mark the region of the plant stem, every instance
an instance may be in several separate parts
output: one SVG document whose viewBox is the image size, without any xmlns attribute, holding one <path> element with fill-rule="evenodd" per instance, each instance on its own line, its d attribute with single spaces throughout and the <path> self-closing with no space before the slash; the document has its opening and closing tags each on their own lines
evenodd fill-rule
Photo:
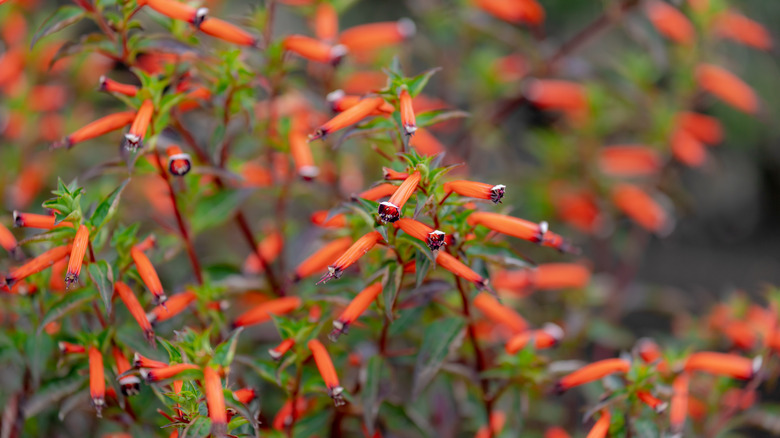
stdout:
<svg viewBox="0 0 780 438">
<path fill-rule="evenodd" d="M 284 296 L 285 294 L 268 263 L 262 256 L 247 220 L 242 210 L 238 210 L 235 216 L 235 220 L 240 230 L 251 250 L 256 254 L 265 273 L 265 277 L 271 290 L 275 292 L 277 295 Z M 177 117 L 173 117 L 174 126 L 188 145 L 196 154 L 200 160 L 207 164 L 212 164 L 208 155 L 198 144 L 191 132 L 185 128 L 181 122 Z M 214 181 L 217 186 L 222 189 L 226 186 L 219 176 L 215 176 Z"/>
<path fill-rule="evenodd" d="M 296 403 L 300 389 L 300 385 L 302 377 L 303 365 L 301 362 L 297 366 L 295 382 L 292 393 L 291 398 L 291 422 L 287 429 L 287 434 L 288 438 L 292 438 L 294 426 L 298 416 Z"/>
<path fill-rule="evenodd" d="M 639 3 L 639 0 L 625 0 L 617 6 L 614 10 L 610 9 L 606 10 L 595 20 L 561 45 L 558 49 L 549 59 L 546 65 L 548 72 L 553 71 L 559 62 L 563 60 L 566 56 L 579 49 L 596 36 L 618 21 L 620 17 Z"/>
<path fill-rule="evenodd" d="M 168 174 L 165 169 L 159 155 L 159 151 L 155 149 L 154 153 L 158 165 L 160 177 L 165 181 L 168 189 L 171 202 L 182 239 L 183 239 L 188 256 L 199 286 L 203 284 L 202 270 L 191 240 L 189 233 L 185 224 L 178 205 L 173 187 Z"/>
<path fill-rule="evenodd" d="M 480 376 L 486 368 L 486 361 L 485 356 L 478 343 L 475 329 L 472 323 L 471 312 L 468 297 L 461 281 L 458 276 L 454 276 L 458 290 L 460 294 L 462 303 L 462 312 L 468 321 L 467 330 L 469 338 L 475 352 L 476 360 L 476 366 L 479 377 L 480 385 L 484 406 L 488 421 L 488 425 L 492 414 L 492 409 L 494 398 L 489 396 L 488 382 Z M 494 436 L 492 428 L 488 427 L 490 438 Z"/>
<path fill-rule="evenodd" d="M 285 293 L 267 261 L 265 259 L 260 251 L 258 243 L 254 237 L 245 215 L 239 210 L 236 215 L 235 219 L 244 238 L 258 258 L 270 288 L 280 296 L 284 296 Z"/>
</svg>

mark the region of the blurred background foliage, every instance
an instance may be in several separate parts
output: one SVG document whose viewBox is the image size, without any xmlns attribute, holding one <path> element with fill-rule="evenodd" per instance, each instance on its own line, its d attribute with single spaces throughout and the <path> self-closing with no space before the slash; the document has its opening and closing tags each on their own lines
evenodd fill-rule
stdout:
<svg viewBox="0 0 780 438">
<path fill-rule="evenodd" d="M 533 295 L 523 302 L 522 312 L 537 321 L 564 321 L 569 334 L 555 356 L 562 358 L 601 358 L 631 347 L 638 336 L 672 332 L 689 314 L 700 315 L 718 300 L 741 291 L 758 298 L 769 284 L 780 284 L 780 171 L 780 129 L 779 68 L 777 48 L 766 53 L 707 36 L 693 50 L 669 44 L 653 30 L 641 7 L 629 1 L 542 0 L 547 18 L 542 27 L 530 29 L 500 21 L 464 1 L 416 0 L 336 1 L 342 30 L 366 22 L 413 18 L 418 33 L 400 48 L 389 48 L 365 63 L 346 59 L 334 74 L 314 66 L 290 70 L 280 94 L 300 92 L 320 110 L 326 110 L 325 95 L 354 71 L 377 70 L 397 56 L 408 75 L 442 66 L 424 92 L 435 104 L 469 112 L 470 117 L 444 123 L 431 131 L 446 147 L 448 163 L 465 162 L 461 175 L 508 185 L 504 202 L 515 216 L 549 221 L 554 230 L 583 246 L 582 258 L 592 266 L 595 276 L 587 290 Z M 0 198 L 8 226 L 12 209 L 36 210 L 60 178 L 86 185 L 89 200 L 95 202 L 125 179 L 121 169 L 96 172 L 100 165 L 116 159 L 120 142 L 109 135 L 70 150 L 47 150 L 51 142 L 105 113 L 121 110 L 122 103 L 94 90 L 102 73 L 126 82 L 135 81 L 125 66 L 88 53 L 69 57 L 69 64 L 52 79 L 45 62 L 62 43 L 98 29 L 86 21 L 38 42 L 29 58 L 41 63 L 27 71 L 30 84 L 65 84 L 64 96 L 44 96 L 39 103 L 28 93 L 0 96 Z M 695 86 L 693 70 L 701 60 L 724 66 L 746 81 L 762 99 L 762 111 L 757 118 L 741 113 L 709 96 L 696 95 L 692 109 L 718 117 L 725 129 L 724 142 L 708 150 L 709 160 L 697 169 L 670 160 L 652 184 L 666 199 L 676 225 L 668 235 L 656 236 L 639 229 L 610 205 L 605 194 L 612 183 L 596 170 L 594 151 L 603 145 L 641 143 L 670 155 L 666 139 L 672 113 L 689 108 L 680 104 Z M 293 267 L 309 253 L 309 242 L 319 234 L 307 224 L 311 212 L 330 208 L 381 177 L 381 159 L 362 141 L 347 141 L 336 154 L 328 146 L 315 149 L 317 161 L 330 163 L 340 182 L 334 186 L 295 184 L 289 190 L 288 221 L 284 227 L 285 249 L 278 263 Z M 530 79 L 551 77 L 571 80 L 585 85 L 593 117 L 585 127 L 572 126 L 559 115 L 539 110 L 522 97 Z M 571 186 L 596 188 L 605 217 L 605 225 L 590 236 L 564 224 L 557 215 L 550 189 L 562 181 Z M 209 274 L 216 279 L 239 271 L 247 252 L 234 225 L 227 222 L 195 237 L 195 245 Z M 227 127 L 234 140 L 228 171 L 237 173 L 266 146 L 265 121 L 256 109 L 255 120 Z M 0 6 L 0 30 L 27 38 L 61 2 L 39 0 L 34 7 Z M 140 221 L 143 236 L 160 225 L 150 204 L 161 195 L 131 186 L 118 214 L 124 224 Z M 533 408 L 522 399 L 514 402 L 539 415 L 529 422 L 577 424 L 582 400 L 571 394 L 559 400 L 548 398 Z M 225 18 L 261 32 L 264 10 L 254 1 L 206 1 L 208 6 Z M 256 231 L 272 228 L 278 186 L 252 193 L 243 205 Z M 447 380 L 437 380 L 415 407 L 439 419 L 438 430 L 461 429 L 461 424 L 447 425 L 449 387 Z M 727 4 L 760 22 L 776 37 L 780 15 L 780 1 L 732 0 Z M 183 118 L 201 143 L 216 148 L 219 108 L 207 108 Z M 311 33 L 301 10 L 279 3 L 273 33 L 276 38 L 293 33 Z M 562 46 L 576 39 L 579 32 L 623 3 L 632 4 L 625 14 L 550 64 Z M 192 279 L 184 252 L 174 249 L 159 270 L 164 284 L 181 284 Z M 566 260 L 564 256 L 523 245 L 522 252 L 536 263 Z M 56 420 L 48 416 L 29 430 L 50 436 L 78 436 L 57 430 Z M 138 14 L 148 32 L 160 32 L 171 25 L 153 12 Z M 507 76 L 497 62 L 508 55 L 519 55 L 523 72 Z M 246 334 L 259 345 L 274 343 L 274 330 Z M 264 71 L 264 57 L 249 52 L 246 62 Z M 10 31 L 9 17 L 21 11 L 25 24 Z M 68 428 L 75 430 L 88 414 L 68 417 Z M 0 374 L 3 388 L 13 387 L 14 373 Z M 162 235 L 162 247 L 175 246 L 175 237 Z M 168 142 L 181 142 L 176 132 L 166 132 Z M 154 407 L 149 404 L 139 416 L 154 416 Z M 431 399 L 439 402 L 440 412 L 429 412 Z M 198 179 L 189 179 L 187 189 L 197 191 Z M 50 339 L 37 351 L 55 349 Z M 57 98 L 62 102 L 51 110 L 45 106 Z M 314 285 L 301 285 L 305 293 L 314 293 Z M 35 172 L 40 178 L 23 178 L 24 172 Z M 387 419 L 399 414 L 388 407 Z M 347 278 L 338 287 L 350 287 Z M 479 421 L 462 429 L 475 429 Z"/>
</svg>

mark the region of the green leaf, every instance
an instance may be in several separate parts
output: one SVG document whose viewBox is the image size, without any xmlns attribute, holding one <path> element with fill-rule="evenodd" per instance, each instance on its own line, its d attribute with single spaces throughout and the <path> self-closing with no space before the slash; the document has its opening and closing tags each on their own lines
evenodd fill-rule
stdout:
<svg viewBox="0 0 780 438">
<path fill-rule="evenodd" d="M 85 15 L 84 10 L 76 6 L 68 5 L 59 8 L 50 16 L 44 21 L 34 35 L 32 39 L 30 47 L 34 47 L 38 40 L 43 37 L 56 32 L 81 20 Z"/>
<path fill-rule="evenodd" d="M 224 368 L 229 367 L 232 362 L 234 357 L 238 339 L 239 336 L 243 330 L 243 327 L 239 327 L 233 331 L 229 338 L 224 341 L 217 346 L 214 354 L 210 362 L 213 365 L 218 365 Z"/>
<path fill-rule="evenodd" d="M 421 322 L 422 317 L 425 310 L 425 306 L 417 306 L 399 311 L 399 317 L 390 325 L 388 333 L 390 337 L 400 336 L 404 331 L 418 327 Z"/>
<path fill-rule="evenodd" d="M 103 200 L 97 207 L 89 220 L 89 224 L 96 229 L 95 231 L 99 230 L 114 214 L 118 205 L 121 193 L 130 181 L 130 178 L 126 179 Z"/>
<path fill-rule="evenodd" d="M 453 119 L 469 117 L 470 113 L 459 110 L 454 110 L 440 109 L 438 110 L 433 110 L 422 112 L 416 116 L 416 123 L 418 127 L 424 127 L 432 125 Z"/>
<path fill-rule="evenodd" d="M 319 435 L 324 431 L 327 430 L 330 420 L 332 409 L 323 409 L 321 410 L 314 410 L 313 414 L 302 418 L 297 421 L 294 427 L 293 433 L 293 437 L 298 438 L 306 438 Z"/>
<path fill-rule="evenodd" d="M 104 304 L 107 314 L 111 314 L 111 301 L 113 293 L 113 273 L 110 265 L 104 260 L 100 260 L 96 262 L 88 264 L 88 274 L 97 288 Z"/>
<path fill-rule="evenodd" d="M 209 417 L 200 416 L 191 422 L 185 429 L 185 435 L 188 437 L 196 438 L 209 436 L 211 427 L 211 421 Z"/>
<path fill-rule="evenodd" d="M 366 367 L 366 373 L 365 382 L 363 382 L 362 396 L 363 418 L 369 436 L 373 435 L 375 423 L 381 401 L 379 397 L 379 384 L 381 380 L 381 374 L 383 362 L 382 356 L 378 355 L 374 355 L 368 361 Z"/>
<path fill-rule="evenodd" d="M 57 302 L 47 311 L 38 328 L 37 333 L 40 334 L 44 327 L 48 324 L 58 319 L 85 304 L 93 299 L 96 291 L 90 288 L 78 291 L 66 293 L 62 299 Z"/>
<path fill-rule="evenodd" d="M 443 68 L 437 67 L 428 70 L 406 81 L 409 89 L 409 92 L 412 97 L 416 97 L 423 89 L 427 84 L 431 77 Z"/>
<path fill-rule="evenodd" d="M 198 233 L 207 229 L 217 226 L 233 217 L 234 213 L 248 196 L 251 194 L 252 190 L 223 190 L 213 195 L 205 197 L 198 202 L 191 220 L 191 225 L 194 233 Z"/>
<path fill-rule="evenodd" d="M 458 344 L 465 324 L 465 320 L 458 317 L 451 317 L 446 319 L 437 321 L 426 328 L 415 366 L 414 379 L 412 394 L 412 400 L 416 399 L 424 388 L 431 382 L 441 367 L 451 348 Z"/>
<path fill-rule="evenodd" d="M 387 318 L 391 321 L 394 319 L 393 309 L 396 298 L 400 290 L 403 276 L 403 265 L 397 265 L 394 269 L 390 270 L 383 280 L 382 294 L 384 298 L 385 313 Z"/>
<path fill-rule="evenodd" d="M 27 399 L 21 409 L 24 418 L 31 418 L 48 409 L 64 398 L 78 391 L 85 383 L 87 379 L 87 375 L 80 375 L 77 373 L 73 373 L 63 378 L 54 380 L 47 383 L 31 397 Z"/>
<path fill-rule="evenodd" d="M 159 344 L 165 349 L 168 354 L 169 359 L 168 362 L 171 363 L 182 363 L 184 362 L 182 354 L 182 351 L 169 341 L 161 337 L 157 337 L 156 339 Z"/>
<path fill-rule="evenodd" d="M 416 276 L 415 287 L 418 289 L 425 279 L 430 269 L 433 264 L 432 260 L 429 255 L 419 249 L 417 249 L 415 257 L 415 264 Z"/>
<path fill-rule="evenodd" d="M 30 236 L 18 242 L 18 245 L 21 246 L 34 242 L 56 241 L 60 241 L 66 238 L 72 237 L 75 233 L 74 229 L 70 227 L 62 227 L 60 228 L 55 228 L 50 231 Z"/>
</svg>

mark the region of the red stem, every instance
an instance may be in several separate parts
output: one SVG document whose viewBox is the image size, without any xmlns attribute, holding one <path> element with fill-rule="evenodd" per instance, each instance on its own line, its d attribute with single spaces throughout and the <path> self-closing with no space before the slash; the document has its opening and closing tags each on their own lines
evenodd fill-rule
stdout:
<svg viewBox="0 0 780 438">
<path fill-rule="evenodd" d="M 203 285 L 203 279 L 201 266 L 196 254 L 186 225 L 181 214 L 176 198 L 175 193 L 168 174 L 160 158 L 158 150 L 155 149 L 154 155 L 158 166 L 160 176 L 166 183 L 177 223 L 181 236 L 184 242 L 186 251 L 190 260 L 196 279 L 199 285 Z"/>
</svg>

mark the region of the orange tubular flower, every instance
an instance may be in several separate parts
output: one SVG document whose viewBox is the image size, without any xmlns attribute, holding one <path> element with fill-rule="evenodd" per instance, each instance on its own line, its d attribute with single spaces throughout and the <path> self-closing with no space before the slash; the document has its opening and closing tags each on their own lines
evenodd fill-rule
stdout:
<svg viewBox="0 0 780 438">
<path fill-rule="evenodd" d="M 367 97 L 352 107 L 340 113 L 321 126 L 310 136 L 310 140 L 314 140 L 322 138 L 329 134 L 359 122 L 370 115 L 384 103 L 384 99 L 380 97 Z"/>
<path fill-rule="evenodd" d="M 462 180 L 448 182 L 444 184 L 444 188 L 445 196 L 449 196 L 453 192 L 466 197 L 490 200 L 496 204 L 500 203 L 505 193 L 505 184 L 494 185 L 478 182 Z"/>
<path fill-rule="evenodd" d="M 624 177 L 650 176 L 656 174 L 660 171 L 662 164 L 661 156 L 656 151 L 645 146 L 637 145 L 621 145 L 607 147 L 600 150 L 598 160 L 599 167 L 603 173 L 611 176 Z"/>
<path fill-rule="evenodd" d="M 505 346 L 505 351 L 509 354 L 514 354 L 526 347 L 529 342 L 533 340 L 535 349 L 546 349 L 554 347 L 558 344 L 563 337 L 564 333 L 561 327 L 552 323 L 546 323 L 542 329 L 525 331 L 516 335 L 507 342 Z"/>
<path fill-rule="evenodd" d="M 436 257 L 436 263 L 443 268 L 460 277 L 475 284 L 480 289 L 488 289 L 489 280 L 482 277 L 460 261 L 455 257 L 444 251 L 439 251 Z"/>
<path fill-rule="evenodd" d="M 183 292 L 172 296 L 166 301 L 164 306 L 161 305 L 157 306 L 150 312 L 146 316 L 151 324 L 156 324 L 170 319 L 184 311 L 190 304 L 196 300 L 197 296 L 191 292 Z"/>
<path fill-rule="evenodd" d="M 369 189 L 354 196 L 355 198 L 359 198 L 368 200 L 372 201 L 376 201 L 382 198 L 391 196 L 395 193 L 399 186 L 387 183 L 383 183 L 375 186 Z"/>
<path fill-rule="evenodd" d="M 737 109 L 749 114 L 756 114 L 759 109 L 759 100 L 754 91 L 744 82 L 739 78 L 721 67 L 709 64 L 701 64 L 696 69 L 696 78 L 701 88 L 706 91 L 714 95 L 726 103 Z"/>
<path fill-rule="evenodd" d="M 41 271 L 49 267 L 58 261 L 66 257 L 71 251 L 71 245 L 69 244 L 51 249 L 38 256 L 19 267 L 12 270 L 6 278 L 6 284 L 10 287 L 18 281 L 26 278 L 31 275 Z"/>
<path fill-rule="evenodd" d="M 17 241 L 15 237 L 11 231 L 4 225 L 0 222 L 0 244 L 10 255 L 16 250 L 17 246 Z M 14 218 L 16 223 L 16 212 L 14 212 Z"/>
<path fill-rule="evenodd" d="M 96 347 L 90 347 L 88 353 L 89 361 L 90 391 L 91 401 L 94 408 L 96 409 L 98 417 L 102 417 L 102 410 L 105 405 L 105 380 L 102 354 Z"/>
<path fill-rule="evenodd" d="M 55 228 L 55 227 L 72 226 L 69 222 L 62 222 L 59 224 L 55 225 L 56 219 L 54 215 L 45 215 L 30 213 L 24 213 L 15 210 L 13 213 L 14 222 L 14 226 L 19 227 L 43 229 L 49 230 Z"/>
<path fill-rule="evenodd" d="M 320 172 L 314 161 L 311 149 L 307 139 L 307 135 L 301 130 L 294 126 L 289 133 L 288 138 L 290 150 L 298 175 L 303 179 L 309 181 L 318 176 Z"/>
<path fill-rule="evenodd" d="M 657 363 L 658 369 L 663 372 L 668 370 L 667 364 L 663 359 L 661 351 L 659 347 L 652 339 L 646 338 L 641 338 L 637 344 L 637 353 L 643 361 L 649 364 Z"/>
<path fill-rule="evenodd" d="M 647 230 L 658 233 L 663 233 L 670 225 L 669 219 L 666 212 L 652 197 L 639 187 L 631 184 L 623 183 L 614 187 L 612 191 L 612 199 L 616 206 L 634 221 Z"/>
<path fill-rule="evenodd" d="M 682 373 L 675 378 L 672 384 L 672 388 L 673 392 L 670 404 L 670 423 L 672 432 L 676 434 L 681 434 L 683 429 L 688 412 L 689 398 L 689 377 L 687 373 Z"/>
<path fill-rule="evenodd" d="M 105 91 L 111 93 L 115 93 L 120 94 L 131 97 L 135 97 L 138 91 L 138 87 L 133 85 L 121 83 L 110 79 L 104 76 L 101 76 L 99 82 L 99 91 Z"/>
<path fill-rule="evenodd" d="M 684 367 L 685 371 L 703 371 L 711 374 L 727 376 L 734 378 L 747 380 L 753 378 L 758 370 L 761 366 L 761 356 L 751 359 L 731 354 L 711 352 L 698 352 L 690 355 L 686 361 Z"/>
<path fill-rule="evenodd" d="M 386 167 L 382 167 L 383 175 L 384 180 L 398 180 L 402 181 L 408 178 L 409 174 L 404 172 L 400 172 L 390 168 Z"/>
<path fill-rule="evenodd" d="M 684 130 L 701 142 L 712 145 L 720 143 L 723 137 L 723 129 L 718 119 L 714 117 L 692 112 L 681 112 L 678 116 L 676 121 L 678 128 Z"/>
<path fill-rule="evenodd" d="M 322 2 L 317 7 L 314 18 L 313 26 L 316 37 L 321 40 L 330 42 L 335 40 L 337 38 L 339 29 L 338 14 L 334 7 L 329 2 Z"/>
<path fill-rule="evenodd" d="M 206 396 L 209 415 L 212 422 L 211 433 L 216 437 L 224 437 L 227 432 L 227 426 L 228 420 L 222 384 L 221 380 L 217 372 L 211 366 L 206 366 L 203 370 L 203 385 Z"/>
<path fill-rule="evenodd" d="M 678 129 L 673 132 L 670 140 L 672 153 L 677 160 L 686 165 L 692 167 L 698 167 L 704 164 L 707 158 L 707 152 L 705 146 L 691 134 L 684 130 Z"/>
<path fill-rule="evenodd" d="M 502 20 L 514 23 L 526 23 L 532 25 L 539 25 L 545 20 L 545 12 L 541 5 L 535 0 L 474 0 L 474 4 L 479 8 Z"/>
<path fill-rule="evenodd" d="M 499 271 L 493 278 L 493 285 L 498 290 L 507 290 L 521 294 L 526 290 L 550 290 L 585 287 L 590 282 L 590 272 L 588 268 L 579 264 L 571 263 L 551 263 L 538 266 L 534 269 L 527 269 L 512 271 Z"/>
<path fill-rule="evenodd" d="M 64 341 L 60 341 L 58 344 L 58 349 L 62 355 L 68 354 L 85 353 L 86 349 L 84 346 Z"/>
<path fill-rule="evenodd" d="M 131 396 L 140 393 L 140 379 L 135 375 L 126 375 L 122 377 L 118 377 L 118 381 L 121 387 L 122 394 L 126 396 Z M 112 353 L 116 367 L 116 372 L 117 376 L 120 376 L 131 369 L 130 363 L 124 354 L 117 346 L 112 346 Z"/>
<path fill-rule="evenodd" d="M 253 400 L 254 400 L 256 396 L 256 391 L 252 388 L 248 387 L 244 388 L 234 391 L 233 394 L 234 398 L 241 403 L 245 404 L 249 404 Z"/>
<path fill-rule="evenodd" d="M 303 58 L 311 61 L 335 65 L 338 64 L 348 51 L 346 47 L 340 44 L 335 46 L 316 39 L 301 35 L 289 35 L 283 41 L 283 48 L 287 51 L 297 54 Z"/>
<path fill-rule="evenodd" d="M 292 399 L 288 399 L 274 418 L 273 423 L 273 428 L 280 431 L 288 427 L 293 422 L 293 418 L 297 418 L 303 415 L 307 409 L 308 405 L 308 401 L 304 397 L 300 397 L 295 400 L 295 405 L 293 405 Z"/>
<path fill-rule="evenodd" d="M 89 229 L 84 225 L 80 225 L 73 242 L 67 272 L 65 277 L 66 289 L 70 287 L 74 283 L 78 281 L 83 261 L 89 242 Z"/>
<path fill-rule="evenodd" d="M 565 376 L 558 381 L 555 386 L 555 391 L 560 394 L 574 387 L 600 379 L 610 374 L 618 372 L 624 373 L 629 372 L 630 364 L 627 360 L 616 358 L 599 361 L 589 364 Z"/>
<path fill-rule="evenodd" d="M 404 180 L 388 201 L 381 202 L 378 209 L 379 216 L 382 221 L 391 223 L 400 219 L 403 207 L 408 200 L 417 188 L 421 178 L 420 171 L 416 171 Z"/>
<path fill-rule="evenodd" d="M 646 11 L 648 18 L 656 29 L 663 35 L 673 41 L 680 44 L 687 45 L 691 44 L 694 40 L 695 36 L 695 31 L 691 22 L 682 12 L 673 6 L 663 1 L 656 0 L 646 3 Z"/>
<path fill-rule="evenodd" d="M 173 144 L 166 149 L 166 153 L 168 157 L 168 162 L 167 167 L 170 174 L 174 176 L 184 176 L 192 169 L 192 161 L 190 156 L 182 151 L 180 147 Z"/>
<path fill-rule="evenodd" d="M 188 92 L 187 92 L 186 96 L 178 106 L 179 112 L 187 112 L 201 107 L 203 102 L 208 100 L 211 96 L 211 91 L 207 88 L 200 86 Z"/>
<path fill-rule="evenodd" d="M 413 135 L 417 129 L 414 110 L 412 104 L 412 99 L 407 89 L 403 89 L 400 94 L 399 99 L 400 112 L 402 124 L 405 130 L 407 135 Z"/>
<path fill-rule="evenodd" d="M 202 22 L 199 28 L 202 32 L 211 36 L 234 44 L 253 47 L 258 46 L 258 40 L 253 35 L 237 26 L 219 19 L 209 17 Z"/>
<path fill-rule="evenodd" d="M 178 1 L 174 0 L 138 0 L 138 6 L 147 6 L 164 15 L 173 19 L 179 20 L 191 23 L 198 27 L 203 22 L 208 12 L 208 8 L 202 8 L 196 9 Z"/>
<path fill-rule="evenodd" d="M 544 438 L 570 438 L 570 435 L 561 427 L 556 426 L 548 428 L 545 432 Z"/>
<path fill-rule="evenodd" d="M 342 112 L 352 107 L 361 102 L 365 98 L 361 95 L 346 95 L 345 92 L 339 89 L 327 94 L 326 99 L 330 105 L 332 112 Z M 395 109 L 392 105 L 385 101 L 369 115 L 388 115 L 394 113 Z"/>
<path fill-rule="evenodd" d="M 16 48 L 5 51 L 0 57 L 0 87 L 12 84 L 17 81 L 22 74 L 25 66 L 25 59 L 24 52 Z"/>
<path fill-rule="evenodd" d="M 307 344 L 309 349 L 312 353 L 317 367 L 328 389 L 329 396 L 333 399 L 336 406 L 340 406 L 346 404 L 342 396 L 343 389 L 339 384 L 339 379 L 331 359 L 327 351 L 321 342 L 316 339 L 312 339 Z"/>
<path fill-rule="evenodd" d="M 270 320 L 272 315 L 280 315 L 292 312 L 301 306 L 301 299 L 298 297 L 284 297 L 264 302 L 249 310 L 238 317 L 233 323 L 233 327 L 240 327 L 254 325 Z"/>
<path fill-rule="evenodd" d="M 321 306 L 317 305 L 315 305 L 309 308 L 308 321 L 314 323 L 319 321 L 322 315 L 322 310 Z"/>
<path fill-rule="evenodd" d="M 578 250 L 558 235 L 548 231 L 548 227 L 547 222 L 542 222 L 538 224 L 522 219 L 490 212 L 473 212 L 467 219 L 468 224 L 473 226 L 482 225 L 497 232 L 533 242 L 546 246 L 554 248 L 562 252 L 575 252 Z"/>
<path fill-rule="evenodd" d="M 528 324 L 525 319 L 512 309 L 499 303 L 494 297 L 486 293 L 479 293 L 474 300 L 474 306 L 492 321 L 505 327 L 516 333 L 525 332 L 528 328 Z"/>
<path fill-rule="evenodd" d="M 638 399 L 644 403 L 652 409 L 657 413 L 661 413 L 667 408 L 668 404 L 659 399 L 652 395 L 652 393 L 648 391 L 637 391 L 636 394 Z"/>
<path fill-rule="evenodd" d="M 289 338 L 280 342 L 277 346 L 272 349 L 268 350 L 269 354 L 273 360 L 278 360 L 285 354 L 294 346 L 295 342 L 293 339 Z"/>
<path fill-rule="evenodd" d="M 478 430 L 474 438 L 490 438 L 498 435 L 504 427 L 506 420 L 506 414 L 502 411 L 492 411 L 490 418 L 489 425 L 485 425 L 481 427 Z"/>
<path fill-rule="evenodd" d="M 724 38 L 730 39 L 739 43 L 762 50 L 770 50 L 773 45 L 771 36 L 767 29 L 759 23 L 736 12 L 732 11 L 725 11 L 717 16 L 715 22 L 715 33 Z"/>
<path fill-rule="evenodd" d="M 382 47 L 398 44 L 412 37 L 416 32 L 416 27 L 413 21 L 407 18 L 404 18 L 396 22 L 379 22 L 355 26 L 342 32 L 339 38 L 339 42 L 347 47 L 350 52 L 370 52 Z"/>
<path fill-rule="evenodd" d="M 193 370 L 197 370 L 200 368 L 194 364 L 180 363 L 181 364 L 167 365 L 162 367 L 152 368 L 142 368 L 141 373 L 144 379 L 147 383 L 151 383 L 173 378 L 185 371 Z"/>
<path fill-rule="evenodd" d="M 134 368 L 145 368 L 149 369 L 164 368 L 170 366 L 166 363 L 147 358 L 143 356 L 138 353 L 135 353 L 133 363 Z"/>
<path fill-rule="evenodd" d="M 526 98 L 538 107 L 542 109 L 581 112 L 587 109 L 587 100 L 585 91 L 581 85 L 573 82 L 558 80 L 544 80 L 536 79 L 529 83 L 525 93 Z"/>
<path fill-rule="evenodd" d="M 125 136 L 128 148 L 135 149 L 143 145 L 143 139 L 150 123 L 154 112 L 154 105 L 151 99 L 147 99 L 142 104 L 138 111 L 129 131 Z"/>
<path fill-rule="evenodd" d="M 435 230 L 427 225 L 412 219 L 403 218 L 394 223 L 395 228 L 399 228 L 412 237 L 422 241 L 433 251 L 439 250 L 445 243 L 446 233 L 439 230 Z"/>
<path fill-rule="evenodd" d="M 333 321 L 333 329 L 328 337 L 335 342 L 341 334 L 347 334 L 349 325 L 359 317 L 370 305 L 382 291 L 382 285 L 380 281 L 367 287 L 358 294 L 350 303 L 337 319 Z"/>
<path fill-rule="evenodd" d="M 96 120 L 88 124 L 67 136 L 60 141 L 53 144 L 51 148 L 58 148 L 62 147 L 71 148 L 76 144 L 87 140 L 101 136 L 108 133 L 122 128 L 133 122 L 136 117 L 136 111 L 128 111 L 109 115 Z"/>
<path fill-rule="evenodd" d="M 335 260 L 342 254 L 349 249 L 352 244 L 352 240 L 348 237 L 343 237 L 330 242 L 318 250 L 298 265 L 295 270 L 294 277 L 294 281 L 299 281 L 302 279 L 324 270 Z"/>
<path fill-rule="evenodd" d="M 145 337 L 151 344 L 154 340 L 154 332 L 145 312 L 130 287 L 118 280 L 114 285 L 114 290 L 128 309 L 130 313 L 144 332 Z"/>
<path fill-rule="evenodd" d="M 311 216 L 311 222 L 315 225 L 325 228 L 344 228 L 347 224 L 347 220 L 345 214 L 334 214 L 328 219 L 330 212 L 326 210 L 320 210 L 315 212 Z"/>
<path fill-rule="evenodd" d="M 601 411 L 601 416 L 596 422 L 593 427 L 589 432 L 586 438 L 606 438 L 608 435 L 611 418 L 611 413 L 605 409 Z"/>
<path fill-rule="evenodd" d="M 353 264 L 371 249 L 379 242 L 383 240 L 382 236 L 378 231 L 373 231 L 366 234 L 357 240 L 332 264 L 328 266 L 328 273 L 323 276 L 317 284 L 323 283 L 333 278 L 340 278 L 344 270 Z"/>
<path fill-rule="evenodd" d="M 167 297 L 164 292 L 163 288 L 156 271 L 151 262 L 144 252 L 135 247 L 131 249 L 131 256 L 136 266 L 138 273 L 149 291 L 154 295 L 154 305 L 162 305 L 167 301 Z"/>
<path fill-rule="evenodd" d="M 134 248 L 140 251 L 144 252 L 155 247 L 157 242 L 156 241 L 156 236 L 153 234 L 149 234 L 144 240 L 134 245 Z"/>
</svg>

